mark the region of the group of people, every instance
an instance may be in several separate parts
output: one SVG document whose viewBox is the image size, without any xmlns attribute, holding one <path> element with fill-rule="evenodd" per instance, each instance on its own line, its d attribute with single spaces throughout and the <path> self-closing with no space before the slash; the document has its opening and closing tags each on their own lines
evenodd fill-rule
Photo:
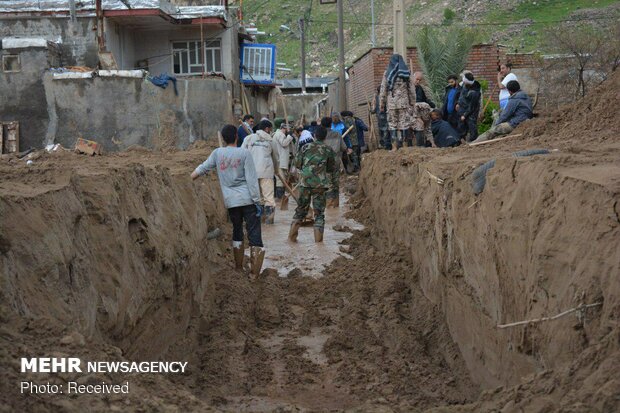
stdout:
<svg viewBox="0 0 620 413">
<path fill-rule="evenodd" d="M 464 71 L 460 77 L 453 75 L 448 76 L 442 106 L 438 109 L 423 85 L 423 74 L 419 72 L 411 73 L 402 56 L 394 54 L 391 58 L 375 97 L 371 112 L 376 115 L 379 128 L 381 145 L 386 149 L 396 150 L 404 145 L 413 146 L 414 137 L 416 146 L 425 147 L 429 146 L 444 147 L 458 146 L 463 142 L 482 142 L 511 132 L 517 125 L 533 116 L 532 103 L 528 95 L 521 89 L 516 76 L 511 71 L 511 64 L 501 64 L 497 77 L 497 81 L 500 91 L 499 95 L 500 109 L 499 115 L 490 130 L 478 136 L 478 122 L 481 110 L 482 96 L 481 86 L 471 71 Z"/>
<path fill-rule="evenodd" d="M 322 242 L 325 223 L 325 210 L 327 206 L 339 207 L 339 183 L 343 156 L 350 156 L 353 168 L 359 168 L 359 151 L 360 141 L 357 136 L 349 137 L 352 127 L 342 134 L 340 130 L 356 120 L 349 111 L 342 120 L 339 115 L 323 118 L 316 124 L 303 127 L 291 128 L 285 120 L 280 119 L 274 132 L 274 125 L 269 119 L 263 118 L 254 126 L 254 118 L 249 115 L 245 116 L 240 127 L 226 125 L 220 132 L 224 146 L 213 151 L 207 160 L 197 167 L 191 174 L 191 178 L 195 179 L 213 170 L 217 171 L 224 199 L 233 227 L 233 255 L 236 269 L 242 269 L 245 253 L 243 223 L 245 223 L 250 249 L 250 273 L 254 278 L 260 273 L 265 253 L 261 232 L 261 223 L 273 225 L 276 207 L 276 199 L 281 199 L 283 209 L 285 200 L 296 193 L 297 205 L 288 236 L 289 241 L 296 243 L 300 227 L 307 218 L 311 206 L 315 242 Z"/>
<path fill-rule="evenodd" d="M 369 128 L 349 110 L 313 122 L 305 126 L 291 127 L 287 119 L 270 120 L 265 117 L 255 124 L 253 115 L 244 115 L 239 128 L 228 124 L 221 130 L 222 146 L 213 151 L 207 160 L 193 171 L 190 178 L 195 179 L 212 170 L 217 170 L 225 203 L 233 226 L 233 254 L 236 269 L 242 269 L 245 254 L 243 225 L 244 221 L 250 248 L 250 273 L 254 279 L 260 273 L 265 255 L 261 232 L 261 223 L 273 225 L 277 200 L 281 200 L 283 210 L 289 196 L 296 196 L 297 205 L 288 236 L 289 241 L 296 243 L 300 227 L 307 218 L 311 204 L 315 243 L 323 241 L 326 207 L 339 207 L 339 192 L 340 170 L 355 172 L 360 170 L 362 148 L 366 147 L 363 134 Z M 500 114 L 490 130 L 478 137 L 477 125 L 481 99 L 480 84 L 468 70 L 460 78 L 455 75 L 449 77 L 441 109 L 437 108 L 422 85 L 423 75 L 417 71 L 412 77 L 401 55 L 395 54 L 391 59 L 376 96 L 372 111 L 378 116 L 382 145 L 387 149 L 396 150 L 404 144 L 422 146 L 450 147 L 459 145 L 461 141 L 478 142 L 509 133 L 520 123 L 532 117 L 532 104 L 526 93 L 520 90 L 520 86 L 509 65 L 502 65 L 498 78 L 500 85 Z"/>
</svg>

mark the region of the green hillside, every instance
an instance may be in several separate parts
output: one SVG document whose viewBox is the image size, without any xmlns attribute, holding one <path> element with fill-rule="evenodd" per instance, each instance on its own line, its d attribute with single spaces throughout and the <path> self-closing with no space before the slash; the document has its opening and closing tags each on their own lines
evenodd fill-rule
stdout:
<svg viewBox="0 0 620 413">
<path fill-rule="evenodd" d="M 479 40 L 485 42 L 494 41 L 508 46 L 517 51 L 530 51 L 540 49 L 547 28 L 559 24 L 569 24 L 575 20 L 582 20 L 594 25 L 620 24 L 620 0 L 507 0 L 500 2 L 489 0 L 468 1 L 464 0 L 404 0 L 407 7 L 408 43 L 413 45 L 416 30 L 422 25 L 440 26 L 444 24 L 473 25 L 479 34 Z M 298 19 L 303 16 L 307 19 L 307 71 L 309 75 L 318 75 L 336 72 L 337 50 L 337 17 L 335 4 L 322 5 L 318 0 L 245 0 L 243 4 L 244 20 L 256 24 L 266 35 L 258 37 L 258 41 L 274 43 L 278 46 L 278 61 L 286 63 L 293 71 L 287 74 L 280 73 L 281 77 L 297 77 L 300 71 L 300 45 Z M 346 59 L 348 64 L 370 47 L 371 33 L 370 0 L 344 0 Z M 375 0 L 376 46 L 391 46 L 392 1 Z"/>
</svg>

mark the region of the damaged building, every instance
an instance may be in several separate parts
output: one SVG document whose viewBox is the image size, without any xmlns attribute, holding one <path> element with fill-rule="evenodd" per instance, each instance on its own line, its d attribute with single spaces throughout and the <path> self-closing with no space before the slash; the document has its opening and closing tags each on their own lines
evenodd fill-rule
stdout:
<svg viewBox="0 0 620 413">
<path fill-rule="evenodd" d="M 237 10 L 227 4 L 208 6 L 178 6 L 164 0 L 73 0 L 41 1 L 11 0 L 0 3 L 0 33 L 2 66 L 0 72 L 0 123 L 17 122 L 20 126 L 19 149 L 38 148 L 55 143 L 71 148 L 79 137 L 96 141 L 107 151 L 123 150 L 133 145 L 185 148 L 196 140 L 212 137 L 223 123 L 236 123 L 235 103 L 241 100 L 240 78 L 241 54 L 244 47 L 260 49 L 237 16 Z M 267 105 L 267 97 L 275 82 L 273 73 L 270 78 L 250 85 L 251 107 L 256 110 Z M 244 67 L 258 78 L 260 71 L 274 72 L 261 61 L 261 67 L 253 67 L 249 61 Z"/>
</svg>

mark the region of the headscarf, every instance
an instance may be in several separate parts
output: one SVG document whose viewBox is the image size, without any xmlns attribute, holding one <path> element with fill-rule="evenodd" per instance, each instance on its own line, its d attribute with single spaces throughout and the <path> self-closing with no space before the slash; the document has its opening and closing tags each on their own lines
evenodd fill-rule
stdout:
<svg viewBox="0 0 620 413">
<path fill-rule="evenodd" d="M 472 74 L 473 77 L 473 72 L 472 72 L 469 70 L 465 70 L 461 73 L 462 79 L 461 83 L 460 81 L 461 86 L 466 85 L 471 85 L 473 84 L 475 79 L 470 81 L 466 78 L 467 73 L 468 74 Z"/>
<path fill-rule="evenodd" d="M 307 144 L 313 142 L 314 140 L 313 136 L 312 135 L 309 131 L 305 130 L 303 130 L 300 137 L 299 142 L 299 147 L 301 148 Z"/>
<path fill-rule="evenodd" d="M 467 78 L 464 73 L 462 77 L 462 83 L 465 85 L 473 85 L 474 81 L 473 79 L 471 80 L 467 79 Z"/>
<path fill-rule="evenodd" d="M 402 56 L 398 54 L 393 54 L 390 59 L 386 73 L 389 91 L 393 90 L 394 82 L 397 77 L 407 80 L 410 78 L 411 74 Z"/>
</svg>

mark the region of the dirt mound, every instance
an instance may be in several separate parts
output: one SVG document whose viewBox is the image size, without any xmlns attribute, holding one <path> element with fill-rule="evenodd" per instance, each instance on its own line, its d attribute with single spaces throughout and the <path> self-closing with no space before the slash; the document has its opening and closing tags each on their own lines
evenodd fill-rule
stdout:
<svg viewBox="0 0 620 413">
<path fill-rule="evenodd" d="M 208 150 L 196 149 L 186 152 L 156 152 L 139 150 L 96 157 L 65 153 L 40 153 L 33 165 L 14 159 L 0 164 L 0 211 L 11 218 L 0 223 L 0 266 L 7 269 L 2 278 L 0 366 L 6 373 L 0 386 L 2 404 L 12 411 L 105 411 L 120 409 L 127 411 L 206 411 L 212 409 L 230 411 L 318 411 L 351 409 L 378 410 L 398 406 L 403 410 L 474 401 L 479 389 L 472 382 L 436 306 L 423 297 L 407 254 L 397 250 L 384 254 L 370 244 L 375 241 L 368 230 L 359 233 L 345 246 L 354 259 L 338 258 L 319 279 L 308 277 L 299 269 L 284 279 L 268 268 L 256 284 L 230 268 L 230 233 L 215 176 L 192 183 L 187 174 L 208 155 Z M 131 382 L 131 394 L 103 398 L 94 395 L 71 398 L 26 395 L 15 397 L 19 380 L 40 381 L 42 376 L 19 374 L 19 357 L 26 355 L 72 356 L 88 360 L 187 360 L 191 372 L 180 376 L 101 374 L 56 374 L 44 378 L 59 385 L 75 379 L 81 384 Z M 207 235 L 217 227 L 225 233 L 220 239 L 210 240 Z M 356 181 L 350 178 L 343 186 L 353 189 Z"/>
<path fill-rule="evenodd" d="M 395 153 L 376 152 L 366 157 L 355 202 L 358 209 L 351 214 L 358 219 L 370 219 L 375 229 L 387 238 L 386 245 L 408 251 L 424 295 L 443 311 L 452 337 L 463 356 L 473 380 L 488 391 L 473 405 L 436 409 L 442 411 L 618 411 L 620 384 L 612 371 L 619 358 L 620 278 L 620 147 L 619 122 L 608 109 L 617 105 L 619 72 L 588 99 L 529 122 L 515 131 L 525 135 L 493 144 L 445 150 L 406 149 Z M 590 302 L 599 305 L 586 311 L 577 311 L 553 321 L 503 328 L 497 325 L 552 316 Z M 495 166 L 488 170 L 484 191 L 477 196 L 472 187 L 472 170 L 493 158 Z M 544 155 L 514 158 L 515 151 L 542 148 L 560 150 Z M 445 180 L 441 186 L 433 175 Z"/>
<path fill-rule="evenodd" d="M 608 412 L 620 410 L 618 367 L 620 358 L 620 138 L 611 109 L 618 105 L 618 74 L 588 99 L 525 124 L 515 132 L 523 136 L 488 145 L 447 149 L 406 149 L 393 153 L 381 151 L 366 155 L 357 191 L 355 178 L 344 178 L 342 188 L 354 194 L 352 215 L 367 225 L 341 246 L 348 257 L 337 258 L 319 278 L 307 277 L 300 267 L 280 278 L 276 269 L 267 269 L 255 284 L 232 269 L 229 225 L 215 176 L 191 183 L 188 174 L 209 155 L 211 145 L 199 144 L 189 152 L 141 150 L 94 157 L 65 153 L 37 153 L 32 165 L 12 157 L 0 158 L 0 361 L 0 405 L 7 411 L 354 411 L 517 412 L 521 411 Z M 75 379 L 85 383 L 132 381 L 131 395 L 62 397 L 18 395 L 19 380 L 41 381 L 41 376 L 19 374 L 19 357 L 38 355 L 82 357 L 87 360 L 188 360 L 191 371 L 184 375 L 50 375 L 44 379 L 57 384 Z M 472 170 L 493 159 L 482 193 L 472 191 Z M 550 321 L 500 328 L 504 324 L 559 314 L 584 304 L 596 305 Z M 515 150 L 559 149 L 544 155 L 513 157 Z M 208 237 L 217 228 L 224 230 L 218 239 Z"/>
<path fill-rule="evenodd" d="M 562 141 L 573 144 L 580 143 L 591 145 L 601 144 L 617 136 L 620 131 L 620 119 L 612 109 L 620 105 L 620 70 L 611 74 L 610 78 L 599 86 L 584 98 L 578 99 L 575 103 L 561 107 L 549 113 L 542 113 L 539 117 L 524 123 L 515 133 L 522 133 L 525 140 L 540 138 L 547 142 Z"/>
</svg>

